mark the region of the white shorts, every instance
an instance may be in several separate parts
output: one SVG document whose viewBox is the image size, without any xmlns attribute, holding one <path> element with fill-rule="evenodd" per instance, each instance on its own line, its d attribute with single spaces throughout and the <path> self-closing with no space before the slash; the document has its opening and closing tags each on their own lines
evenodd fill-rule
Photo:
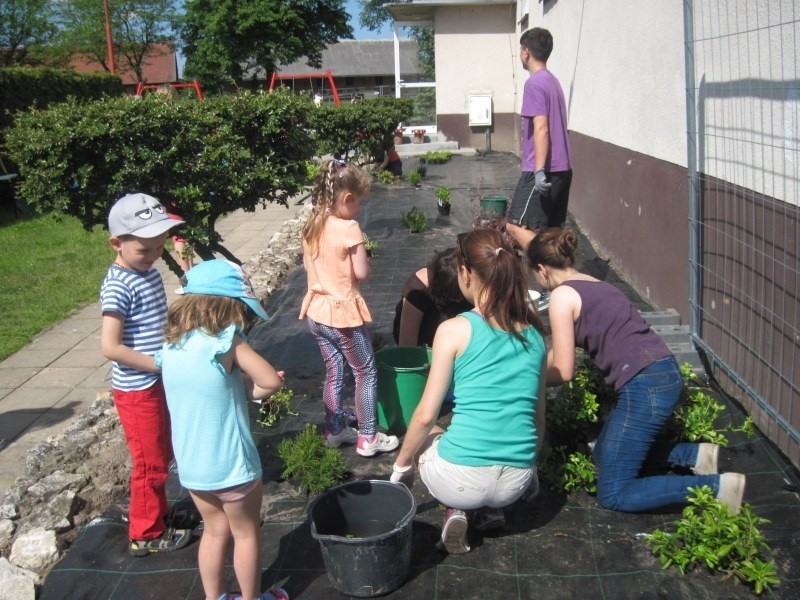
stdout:
<svg viewBox="0 0 800 600">
<path fill-rule="evenodd" d="M 451 463 L 440 457 L 438 453 L 439 435 L 433 443 L 419 458 L 419 475 L 431 494 L 443 504 L 449 507 L 465 510 L 475 509 L 485 506 L 497 508 L 509 505 L 521 497 L 534 476 L 533 467 L 521 468 L 501 465 L 483 466 L 467 466 Z"/>
</svg>

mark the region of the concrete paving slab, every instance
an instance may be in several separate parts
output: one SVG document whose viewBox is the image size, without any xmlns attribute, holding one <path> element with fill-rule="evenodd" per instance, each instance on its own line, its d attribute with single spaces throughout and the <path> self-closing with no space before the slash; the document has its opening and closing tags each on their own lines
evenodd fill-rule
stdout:
<svg viewBox="0 0 800 600">
<path fill-rule="evenodd" d="M 91 334 L 99 331 L 101 326 L 101 313 L 99 303 L 94 303 L 90 306 L 94 307 L 94 317 L 78 317 L 70 318 L 53 327 L 51 331 L 58 333 L 74 333 Z"/>
<path fill-rule="evenodd" d="M 66 352 L 66 350 L 57 348 L 46 348 L 33 350 L 26 347 L 5 359 L 0 365 L 0 368 L 42 368 L 48 366 Z"/>
<path fill-rule="evenodd" d="M 0 364 L 0 388 L 10 388 L 15 389 L 34 376 L 43 369 L 39 367 L 27 367 L 5 366 L 5 361 Z"/>
<path fill-rule="evenodd" d="M 92 370 L 90 374 L 76 387 L 79 389 L 83 388 L 102 389 L 111 389 L 111 376 L 110 372 L 111 368 L 111 363 L 108 361 L 101 366 Z"/>
<path fill-rule="evenodd" d="M 4 420 L 10 412 L 22 410 L 23 411 L 44 409 L 48 409 L 52 407 L 68 394 L 70 390 L 63 388 L 42 388 L 36 389 L 19 387 L 0 401 L 0 415 Z"/>
<path fill-rule="evenodd" d="M 45 335 L 41 335 L 35 338 L 26 348 L 30 350 L 42 350 L 57 349 L 66 350 L 71 348 L 85 338 L 85 335 L 81 333 L 69 333 L 49 332 Z"/>
<path fill-rule="evenodd" d="M 79 385 L 86 379 L 87 375 L 86 369 L 81 367 L 69 367 L 65 368 L 57 367 L 47 367 L 19 387 L 23 389 L 52 388 L 60 388 L 73 389 Z"/>
<path fill-rule="evenodd" d="M 92 350 L 86 349 L 74 349 L 60 357 L 51 364 L 55 367 L 80 367 L 95 368 L 104 364 L 108 360 L 102 355 L 98 344 L 98 348 Z"/>
</svg>

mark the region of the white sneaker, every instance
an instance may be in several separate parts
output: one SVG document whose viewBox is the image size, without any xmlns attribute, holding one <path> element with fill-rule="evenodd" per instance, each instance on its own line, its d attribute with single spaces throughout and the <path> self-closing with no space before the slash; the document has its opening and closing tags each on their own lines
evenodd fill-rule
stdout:
<svg viewBox="0 0 800 600">
<path fill-rule="evenodd" d="M 359 440 L 358 432 L 353 428 L 349 427 L 345 427 L 337 434 L 333 434 L 330 432 L 326 432 L 325 436 L 325 446 L 333 448 L 337 448 L 343 444 L 356 444 Z"/>
<path fill-rule="evenodd" d="M 695 475 L 702 475 L 717 474 L 718 470 L 718 463 L 719 445 L 708 443 L 699 443 L 698 454 L 696 463 L 692 469 Z"/>
<path fill-rule="evenodd" d="M 733 473 L 725 473 L 720 476 L 719 489 L 716 498 L 722 503 L 728 506 L 730 512 L 733 516 L 739 513 L 743 499 L 745 488 L 746 479 L 743 474 Z"/>
<path fill-rule="evenodd" d="M 356 451 L 360 455 L 366 457 L 370 457 L 380 452 L 388 452 L 396 449 L 399 445 L 399 439 L 395 436 L 388 436 L 378 431 L 371 440 L 362 435 L 358 437 L 358 442 Z"/>
</svg>

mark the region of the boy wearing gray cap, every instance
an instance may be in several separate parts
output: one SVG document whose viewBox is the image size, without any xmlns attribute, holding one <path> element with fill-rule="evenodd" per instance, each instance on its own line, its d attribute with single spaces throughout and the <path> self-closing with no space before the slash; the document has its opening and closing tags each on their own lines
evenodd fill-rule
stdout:
<svg viewBox="0 0 800 600">
<path fill-rule="evenodd" d="M 112 362 L 112 384 L 114 400 L 132 457 L 129 521 L 130 555 L 145 556 L 151 553 L 173 551 L 185 546 L 191 538 L 191 530 L 164 526 L 168 508 L 165 488 L 172 452 L 169 415 L 159 369 L 153 355 L 162 348 L 167 310 L 166 294 L 160 273 L 152 266 L 161 255 L 169 230 L 184 221 L 171 219 L 158 199 L 142 193 L 133 193 L 120 198 L 111 209 L 108 219 L 109 242 L 116 255 L 115 261 L 110 267 L 100 291 L 102 312 L 101 349 L 104 356 Z"/>
</svg>

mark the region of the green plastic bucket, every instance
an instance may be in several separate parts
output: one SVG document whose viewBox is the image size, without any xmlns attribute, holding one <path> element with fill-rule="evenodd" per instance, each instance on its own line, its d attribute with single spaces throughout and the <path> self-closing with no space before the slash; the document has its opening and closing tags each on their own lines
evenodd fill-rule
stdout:
<svg viewBox="0 0 800 600">
<path fill-rule="evenodd" d="M 504 196 L 485 196 L 480 201 L 481 215 L 488 217 L 495 215 L 502 217 L 505 215 L 508 202 L 508 198 Z"/>
<path fill-rule="evenodd" d="M 429 370 L 430 358 L 429 350 L 423 347 L 404 346 L 382 348 L 375 353 L 377 368 L 378 419 L 379 425 L 392 433 L 401 434 L 405 433 L 411 417 L 421 398 L 426 384 Z"/>
</svg>

